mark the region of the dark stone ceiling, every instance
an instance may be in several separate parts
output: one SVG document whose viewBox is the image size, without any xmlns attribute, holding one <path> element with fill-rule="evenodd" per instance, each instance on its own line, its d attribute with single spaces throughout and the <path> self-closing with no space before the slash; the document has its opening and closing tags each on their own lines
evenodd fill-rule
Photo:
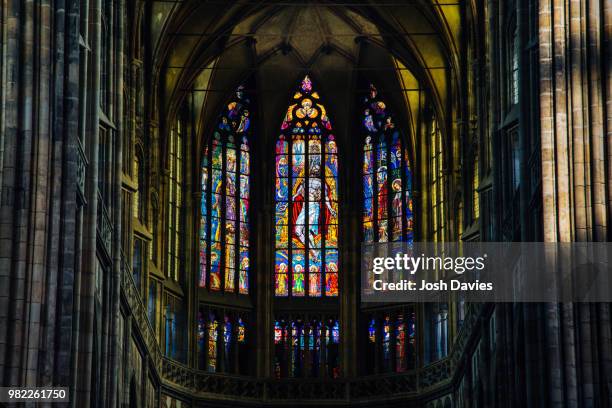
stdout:
<svg viewBox="0 0 612 408">
<path fill-rule="evenodd" d="M 209 134 L 221 107 L 232 94 L 236 86 L 248 80 L 254 85 L 252 92 L 258 104 L 258 118 L 266 127 L 260 131 L 266 135 L 274 135 L 294 89 L 305 74 L 310 73 L 324 101 L 341 140 L 350 143 L 352 130 L 348 124 L 358 110 L 357 97 L 367 82 L 374 82 L 405 127 L 410 127 L 406 105 L 406 95 L 397 72 L 396 57 L 412 71 L 423 89 L 428 89 L 440 109 L 444 108 L 448 90 L 447 62 L 443 38 L 449 19 L 436 22 L 436 12 L 449 11 L 451 6 L 428 8 L 428 1 L 407 2 L 405 7 L 348 7 L 322 2 L 297 4 L 266 2 L 259 6 L 253 2 L 227 2 L 227 7 L 222 7 L 219 2 L 200 2 L 186 0 L 179 5 L 162 7 L 156 15 L 159 26 L 152 31 L 159 33 L 155 45 L 156 75 L 163 77 L 160 96 L 166 117 L 173 117 L 187 97 L 191 97 L 193 113 L 200 124 L 197 133 L 201 135 Z"/>
</svg>

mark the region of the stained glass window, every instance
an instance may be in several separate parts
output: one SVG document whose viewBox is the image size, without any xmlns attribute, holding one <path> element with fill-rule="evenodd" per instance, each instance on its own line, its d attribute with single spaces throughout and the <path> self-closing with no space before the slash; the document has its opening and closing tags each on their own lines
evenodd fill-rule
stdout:
<svg viewBox="0 0 612 408">
<path fill-rule="evenodd" d="M 401 135 L 385 103 L 379 96 L 376 88 L 370 84 L 370 91 L 364 99 L 362 124 L 365 136 L 363 163 L 363 189 L 364 193 L 363 222 L 364 243 L 399 241 L 413 241 L 412 174 L 408 158 L 407 150 L 403 145 Z"/>
<path fill-rule="evenodd" d="M 242 319 L 243 318 L 238 318 L 237 327 L 237 342 L 242 344 L 246 342 L 246 330 L 245 325 Z"/>
<path fill-rule="evenodd" d="M 207 371 L 212 372 L 216 372 L 217 368 L 217 349 L 218 331 L 218 327 L 219 323 L 215 316 L 211 314 L 209 321 L 207 325 L 207 335 L 208 339 L 207 344 Z"/>
<path fill-rule="evenodd" d="M 207 336 L 205 319 L 203 313 L 199 312 L 198 315 L 197 336 L 198 352 L 199 359 L 198 364 L 199 369 L 205 369 L 207 352 L 206 341 Z"/>
<path fill-rule="evenodd" d="M 383 324 L 382 344 L 383 346 L 383 366 L 386 372 L 390 369 L 391 365 L 391 327 L 390 316 L 385 316 Z"/>
<path fill-rule="evenodd" d="M 339 263 L 338 250 L 338 161 L 336 141 L 332 133 L 332 126 L 324 106 L 310 79 L 307 75 L 295 93 L 286 114 L 276 146 L 276 186 L 275 199 L 276 203 L 275 228 L 276 232 L 275 247 L 275 296 L 313 297 L 337 296 Z"/>
<path fill-rule="evenodd" d="M 200 272 L 199 287 L 206 287 L 210 290 L 248 294 L 249 290 L 249 269 L 250 265 L 249 250 L 250 158 L 249 142 L 251 131 L 251 120 L 250 101 L 241 85 L 220 116 L 210 141 L 203 151 L 201 174 L 201 183 L 200 252 Z"/>
<path fill-rule="evenodd" d="M 373 318 L 372 318 L 369 324 L 368 329 L 368 336 L 370 343 L 375 343 L 376 341 L 376 320 Z"/>
<path fill-rule="evenodd" d="M 403 317 L 400 313 L 396 318 L 395 327 L 395 342 L 396 372 L 404 372 L 406 369 L 406 329 Z"/>
<path fill-rule="evenodd" d="M 201 306 L 198 313 L 197 330 L 198 356 L 198 368 L 209 372 L 240 373 L 244 374 L 248 373 L 248 362 L 247 327 L 243 313 L 204 306 Z"/>
<path fill-rule="evenodd" d="M 233 330 L 233 326 L 228 316 L 225 316 L 223 327 L 223 348 L 225 367 L 225 371 L 229 371 L 231 369 L 232 355 L 231 356 L 234 335 Z"/>
<path fill-rule="evenodd" d="M 403 372 L 416 366 L 416 313 L 413 305 L 407 305 L 394 310 L 379 312 L 367 320 L 367 331 L 368 331 L 366 363 L 367 374 L 387 372 Z"/>
<path fill-rule="evenodd" d="M 340 376 L 339 359 L 339 352 L 340 330 L 338 321 L 334 319 L 327 320 L 314 318 L 309 319 L 297 318 L 283 318 L 275 320 L 274 329 L 274 345 L 275 351 L 273 367 L 274 374 L 276 378 L 290 377 L 294 378 L 305 377 L 321 377 L 336 378 Z"/>
</svg>

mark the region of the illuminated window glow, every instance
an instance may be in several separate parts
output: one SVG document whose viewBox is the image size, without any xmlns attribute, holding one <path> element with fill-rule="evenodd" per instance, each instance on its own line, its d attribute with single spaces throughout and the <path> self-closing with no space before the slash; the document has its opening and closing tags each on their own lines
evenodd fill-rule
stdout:
<svg viewBox="0 0 612 408">
<path fill-rule="evenodd" d="M 338 161 L 336 141 L 332 133 L 332 126 L 318 94 L 313 88 L 311 79 L 307 75 L 294 95 L 281 127 L 281 133 L 276 145 L 276 183 L 275 200 L 276 204 L 275 221 L 275 296 L 309 297 L 337 296 L 339 263 L 338 248 Z"/>
<path fill-rule="evenodd" d="M 206 287 L 210 290 L 248 294 L 249 290 L 249 270 L 250 266 L 249 249 L 250 157 L 249 143 L 251 128 L 250 100 L 245 95 L 242 87 L 239 87 L 234 97 L 220 117 L 210 142 L 205 148 L 202 160 L 200 238 L 200 272 L 199 287 Z"/>
<path fill-rule="evenodd" d="M 401 135 L 385 103 L 379 96 L 376 88 L 370 84 L 370 92 L 364 99 L 362 124 L 365 137 L 363 164 L 363 189 L 364 193 L 363 222 L 363 237 L 365 243 L 399 241 L 413 241 L 412 175 L 408 159 L 407 149 L 403 148 Z"/>
</svg>

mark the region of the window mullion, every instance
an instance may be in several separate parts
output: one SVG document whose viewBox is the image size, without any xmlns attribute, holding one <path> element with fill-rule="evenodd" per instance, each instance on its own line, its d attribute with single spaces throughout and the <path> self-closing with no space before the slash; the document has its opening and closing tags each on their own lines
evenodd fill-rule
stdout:
<svg viewBox="0 0 612 408">
<path fill-rule="evenodd" d="M 236 220 L 235 221 L 234 254 L 234 287 L 235 293 L 240 294 L 239 279 L 240 272 L 241 230 L 242 222 L 240 219 L 240 213 L 241 209 L 240 205 L 241 169 L 240 163 L 241 165 L 242 153 L 241 144 L 235 136 L 236 155 L 234 190 L 235 216 Z"/>
<path fill-rule="evenodd" d="M 310 247 L 310 227 L 311 229 L 310 220 L 310 204 L 311 206 L 310 197 L 310 151 L 309 147 L 310 141 L 310 137 L 306 137 L 304 141 L 305 150 L 304 151 L 304 176 L 304 201 L 305 205 L 304 209 L 305 213 L 305 231 L 304 254 L 304 263 L 305 267 L 303 272 L 304 274 L 304 296 L 309 297 L 308 273 L 308 266 Z"/>
<path fill-rule="evenodd" d="M 295 221 L 293 216 L 294 200 L 293 189 L 294 191 L 295 179 L 293 165 L 293 148 L 294 138 L 292 135 L 287 142 L 287 150 L 288 159 L 287 168 L 288 186 L 288 203 L 287 214 L 288 220 L 287 243 L 287 296 L 292 298 L 293 294 L 293 241 L 292 232 L 295 227 Z"/>
<path fill-rule="evenodd" d="M 227 183 L 227 138 L 223 138 L 220 142 L 222 147 L 222 157 L 223 157 L 221 173 L 221 209 L 220 213 L 221 219 L 219 220 L 221 224 L 220 228 L 223 233 L 220 238 L 222 251 L 221 250 L 220 269 L 220 281 L 221 291 L 225 293 L 226 256 L 227 258 L 227 243 L 223 241 L 226 237 L 226 230 L 227 220 L 226 205 L 227 197 L 226 193 Z"/>
<path fill-rule="evenodd" d="M 393 221 L 392 202 L 393 190 L 392 183 L 393 175 L 391 171 L 391 164 L 392 160 L 391 153 L 393 149 L 392 143 L 393 143 L 392 138 L 388 137 L 388 133 L 384 135 L 386 142 L 386 156 L 387 160 L 386 165 L 387 169 L 386 186 L 386 190 L 387 198 L 386 196 L 387 212 L 387 242 L 393 242 L 393 235 L 392 225 Z"/>
<path fill-rule="evenodd" d="M 319 230 L 321 234 L 320 256 L 321 262 L 321 266 L 319 272 L 321 298 L 327 296 L 326 285 L 326 276 L 327 272 L 325 266 L 326 255 L 327 251 L 326 244 L 326 235 L 325 233 L 329 227 L 323 214 L 326 212 L 327 200 L 326 190 L 327 188 L 326 179 L 327 147 L 327 143 L 321 137 L 320 144 L 320 156 L 321 164 L 320 162 L 321 180 L 321 198 L 319 204 Z M 330 207 L 332 204 L 330 201 Z"/>
<path fill-rule="evenodd" d="M 212 235 L 212 220 L 213 216 L 212 211 L 212 182 L 213 178 L 212 159 L 213 148 L 211 139 L 207 153 L 207 166 L 208 176 L 206 182 L 206 191 L 202 194 L 206 194 L 207 198 L 206 204 L 207 208 L 207 215 L 205 228 L 206 254 L 205 254 L 207 261 L 207 277 L 205 285 L 209 291 L 211 288 L 211 274 L 212 270 L 211 253 L 213 241 Z"/>
<path fill-rule="evenodd" d="M 373 153 L 374 151 L 372 166 L 372 181 L 373 221 L 373 234 L 375 238 L 373 242 L 380 242 L 379 218 L 378 207 L 378 181 L 379 167 L 380 143 L 380 139 L 379 135 L 376 135 L 378 140 L 375 140 L 373 146 Z"/>
</svg>

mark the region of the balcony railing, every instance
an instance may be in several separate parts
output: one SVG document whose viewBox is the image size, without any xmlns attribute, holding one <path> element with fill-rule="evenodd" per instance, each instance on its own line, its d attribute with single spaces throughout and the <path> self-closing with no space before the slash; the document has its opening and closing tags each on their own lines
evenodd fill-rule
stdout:
<svg viewBox="0 0 612 408">
<path fill-rule="evenodd" d="M 322 379 L 266 379 L 206 372 L 194 369 L 170 359 L 163 358 L 161 375 L 167 385 L 204 399 L 223 399 L 229 396 L 235 399 L 246 401 L 273 402 L 277 403 L 306 401 L 310 403 L 323 402 L 352 402 L 403 397 L 407 398 L 416 397 L 419 391 L 425 391 L 450 384 L 451 374 L 451 359 L 444 359 L 420 369 L 399 374 L 395 373 L 367 376 L 349 379 L 326 380 Z"/>
<path fill-rule="evenodd" d="M 122 291 L 131 309 L 133 317 L 139 328 L 145 344 L 149 352 L 155 367 L 158 372 L 161 370 L 161 351 L 158 344 L 154 330 L 149 321 L 146 308 L 138 291 L 133 278 L 131 267 L 122 252 L 121 259 L 122 257 L 121 285 Z"/>
<path fill-rule="evenodd" d="M 206 372 L 193 369 L 175 361 L 167 358 L 163 358 L 161 374 L 166 383 L 169 383 L 174 386 L 178 386 L 183 390 L 191 393 L 214 398 L 215 396 L 223 398 L 229 396 L 245 400 L 256 400 L 261 401 L 264 397 L 264 380 L 243 376 L 236 376 Z"/>
<path fill-rule="evenodd" d="M 86 174 L 88 163 L 81 141 L 76 137 L 77 143 L 77 164 L 76 168 L 77 184 L 77 193 L 81 204 L 84 205 L 86 204 L 85 193 L 85 184 Z"/>
<path fill-rule="evenodd" d="M 416 369 L 400 374 L 392 373 L 362 377 L 351 381 L 350 388 L 350 396 L 351 400 L 370 399 L 382 396 L 388 396 L 392 395 L 396 396 L 416 394 L 418 387 L 418 377 Z"/>
<path fill-rule="evenodd" d="M 463 325 L 454 342 L 449 356 L 424 367 L 402 373 L 392 373 L 340 379 L 268 379 L 218 373 L 210 373 L 193 368 L 163 356 L 147 317 L 146 309 L 136 289 L 128 263 L 123 259 L 122 288 L 131 306 L 135 320 L 142 333 L 145 344 L 148 348 L 155 367 L 166 386 L 204 400 L 225 400 L 230 397 L 237 401 L 267 403 L 293 403 L 307 401 L 311 404 L 322 403 L 348 403 L 402 398 L 408 400 L 420 398 L 424 393 L 436 393 L 449 387 L 461 364 L 471 338 L 475 333 L 484 304 L 471 304 L 467 310 Z"/>
<path fill-rule="evenodd" d="M 394 399 L 415 400 L 429 393 L 445 392 L 450 387 L 470 343 L 470 338 L 474 335 L 484 304 L 470 304 L 466 312 L 464 322 L 452 346 L 449 356 L 426 366 L 402 373 L 392 373 L 351 378 L 329 379 L 268 379 L 218 373 L 210 373 L 193 368 L 163 356 L 147 316 L 146 309 L 136 288 L 128 262 L 122 257 L 122 291 L 129 304 L 156 371 L 160 374 L 165 386 L 203 400 L 226 400 L 229 396 L 235 401 L 280 404 L 287 404 L 307 402 L 311 404 L 324 403 L 342 404 Z"/>
<path fill-rule="evenodd" d="M 112 253 L 111 247 L 113 227 L 105 203 L 101 196 L 98 192 L 97 224 L 97 231 L 99 235 L 108 254 Z"/>
</svg>

